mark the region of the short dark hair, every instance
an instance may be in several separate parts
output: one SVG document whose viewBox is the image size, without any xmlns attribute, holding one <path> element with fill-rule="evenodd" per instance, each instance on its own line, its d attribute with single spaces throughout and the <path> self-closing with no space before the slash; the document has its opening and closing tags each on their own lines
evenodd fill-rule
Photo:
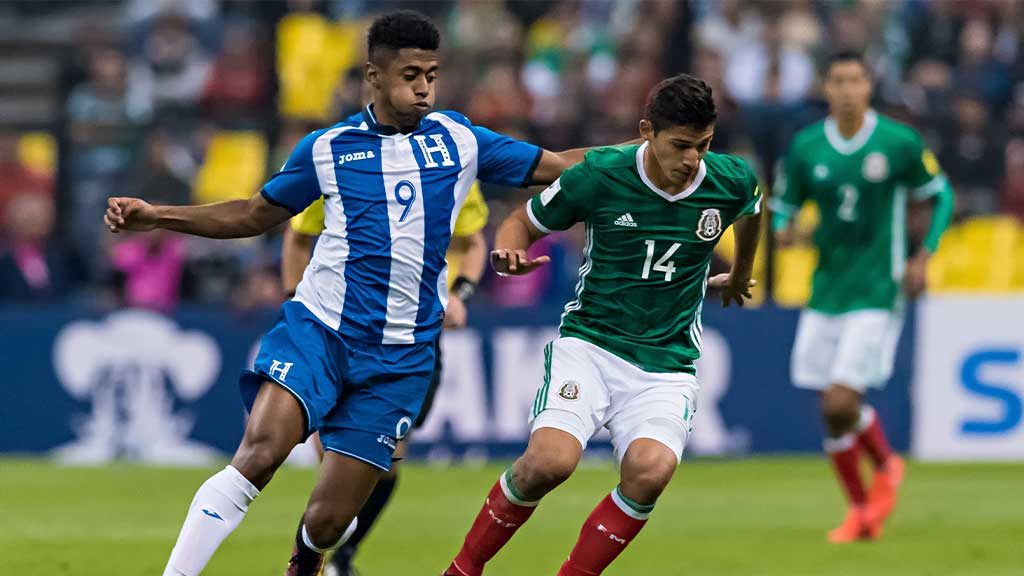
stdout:
<svg viewBox="0 0 1024 576">
<path fill-rule="evenodd" d="M 368 35 L 368 55 L 372 60 L 383 50 L 394 52 L 404 48 L 413 48 L 431 51 L 436 51 L 440 44 L 440 33 L 434 24 L 424 15 L 418 12 L 410 10 L 401 10 L 382 15 L 372 22 Z"/>
<path fill-rule="evenodd" d="M 689 126 L 699 128 L 705 128 L 714 124 L 717 119 L 716 107 L 710 86 L 702 80 L 688 74 L 680 74 L 662 81 L 653 88 L 648 97 L 645 109 L 644 116 L 652 125 L 654 132 L 674 126 Z"/>
<path fill-rule="evenodd" d="M 831 69 L 833 65 L 841 63 L 848 63 L 853 62 L 861 65 L 865 72 L 870 76 L 870 72 L 863 56 L 860 52 L 849 50 L 844 50 L 833 53 L 828 57 L 826 68 L 826 72 Z"/>
</svg>

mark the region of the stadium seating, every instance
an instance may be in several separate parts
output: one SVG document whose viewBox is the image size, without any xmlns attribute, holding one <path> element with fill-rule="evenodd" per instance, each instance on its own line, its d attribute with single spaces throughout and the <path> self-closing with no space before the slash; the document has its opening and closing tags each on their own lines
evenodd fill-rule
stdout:
<svg viewBox="0 0 1024 576">
<path fill-rule="evenodd" d="M 257 131 L 222 131 L 215 134 L 210 140 L 204 162 L 196 178 L 196 185 L 193 191 L 193 202 L 198 204 L 250 197 L 263 184 L 266 174 L 268 146 L 263 136 Z"/>
<path fill-rule="evenodd" d="M 928 277 L 932 292 L 960 292 L 1009 293 L 1024 286 L 1024 258 L 1019 248 L 1024 242 L 1024 232 L 1013 218 L 1005 216 L 974 217 L 949 229 L 944 236 L 937 252 L 930 262 Z"/>
<path fill-rule="evenodd" d="M 277 30 L 277 67 L 280 84 L 279 103 L 281 115 L 289 118 L 325 120 L 330 115 L 333 96 L 344 70 L 356 64 L 362 53 L 360 41 L 366 24 L 361 21 L 335 22 L 313 13 L 294 13 L 286 16 L 279 22 Z"/>
</svg>

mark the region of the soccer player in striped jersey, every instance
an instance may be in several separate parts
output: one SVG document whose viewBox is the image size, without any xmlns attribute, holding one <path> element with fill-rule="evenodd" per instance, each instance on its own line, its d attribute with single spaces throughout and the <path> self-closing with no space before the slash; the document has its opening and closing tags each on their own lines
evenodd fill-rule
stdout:
<svg viewBox="0 0 1024 576">
<path fill-rule="evenodd" d="M 797 387 L 819 391 L 827 436 L 824 445 L 850 505 L 842 524 L 827 535 L 834 544 L 878 537 L 883 523 L 893 509 L 904 472 L 903 461 L 891 451 L 877 413 L 861 399 L 869 389 L 883 386 L 891 376 L 902 325 L 905 294 L 914 297 L 924 289 L 927 261 L 953 214 L 953 191 L 932 154 L 916 131 L 870 109 L 871 76 L 859 54 L 843 53 L 831 60 L 823 86 L 830 109 L 829 117 L 802 130 L 792 141 L 771 205 L 776 238 L 783 244 L 791 240 L 790 220 L 806 200 L 817 201 L 821 222 L 813 238 L 820 253 L 810 300 L 799 321 L 791 362 L 792 380 Z M 921 245 L 911 247 L 906 233 L 909 201 L 934 203 L 930 227 Z M 860 454 L 867 454 L 876 471 L 868 492 L 860 475 Z"/>
<path fill-rule="evenodd" d="M 242 397 L 250 412 L 243 438 L 229 466 L 206 481 L 197 492 L 164 572 L 165 576 L 193 576 L 201 572 L 222 541 L 239 525 L 251 504 L 295 445 L 317 430 L 326 453 L 303 517 L 287 572 L 289 576 L 310 576 L 320 571 L 325 552 L 343 543 L 356 527 L 354 519 L 382 474 L 390 469 L 395 444 L 408 433 L 427 393 L 434 363 L 434 345 L 443 324 L 447 299 L 445 255 L 456 216 L 475 180 L 510 186 L 549 183 L 583 157 L 584 149 L 554 153 L 473 125 L 465 116 L 451 111 L 433 111 L 440 35 L 430 20 L 415 12 L 395 12 L 376 19 L 369 30 L 365 78 L 372 88 L 373 103 L 343 122 L 308 134 L 295 148 L 285 165 L 250 199 L 195 206 L 154 206 L 135 198 L 110 198 L 104 220 L 111 232 L 164 229 L 213 238 L 256 236 L 284 222 L 322 196 L 325 203 L 325 228 L 294 298 L 282 306 L 282 320 L 264 336 L 253 370 L 241 378 Z"/>
<path fill-rule="evenodd" d="M 504 221 L 498 231 L 491 262 L 500 274 L 524 274 L 545 263 L 547 257 L 529 260 L 526 249 L 545 234 L 585 222 L 587 239 L 576 298 L 565 306 L 559 337 L 545 347 L 545 373 L 531 413 L 532 431 L 526 452 L 496 481 L 445 576 L 480 576 L 486 564 L 529 518 L 543 497 L 572 475 L 590 438 L 601 428 L 608 428 L 619 464 L 620 482 L 585 520 L 576 544 L 558 572 L 559 576 L 594 576 L 603 572 L 640 532 L 680 462 L 698 405 L 695 360 L 700 356 L 702 307 L 707 287 L 719 289 L 725 304 L 750 298 L 751 274 L 759 236 L 760 202 L 756 176 L 743 159 L 708 152 L 717 117 L 710 87 L 699 79 L 682 74 L 664 81 L 653 89 L 640 128 L 644 144 L 598 148 Z M 707 278 L 713 250 L 725 228 L 735 225 L 737 249 L 732 272 Z"/>
<path fill-rule="evenodd" d="M 447 252 L 449 297 L 444 324 L 445 329 L 461 328 L 466 324 L 466 303 L 474 294 L 487 262 L 487 244 L 482 231 L 487 222 L 489 210 L 481 192 L 479 183 L 474 183 L 458 215 L 452 231 L 452 241 Z M 357 516 L 358 525 L 351 537 L 333 553 L 324 571 L 324 576 L 348 576 L 353 573 L 352 562 L 359 546 L 392 496 L 398 480 L 398 460 L 404 455 L 409 437 L 398 442 L 395 454 L 395 460 L 390 471 L 383 475 Z M 321 198 L 291 220 L 285 232 L 282 250 L 282 278 L 285 291 L 292 296 L 310 261 L 310 255 L 316 239 L 324 229 L 324 206 Z M 442 369 L 441 346 L 438 340 L 435 352 L 435 363 L 429 388 L 421 410 L 413 424 L 413 430 L 419 428 L 429 415 L 434 396 L 440 384 Z M 315 433 L 312 438 L 322 461 L 324 452 Z"/>
</svg>

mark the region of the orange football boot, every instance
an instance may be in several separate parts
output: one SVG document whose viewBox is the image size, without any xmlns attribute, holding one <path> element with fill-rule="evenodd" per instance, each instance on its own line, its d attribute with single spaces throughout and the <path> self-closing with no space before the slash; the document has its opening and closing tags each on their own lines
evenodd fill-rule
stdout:
<svg viewBox="0 0 1024 576">
<path fill-rule="evenodd" d="M 898 489 L 905 477 L 905 463 L 899 456 L 891 455 L 884 466 L 875 472 L 869 494 L 866 508 L 868 521 L 878 532 L 895 507 Z"/>
<path fill-rule="evenodd" d="M 855 542 L 861 540 L 872 540 L 878 537 L 877 526 L 869 521 L 869 519 L 866 506 L 851 506 L 841 525 L 827 533 L 829 543 L 846 543 Z"/>
</svg>

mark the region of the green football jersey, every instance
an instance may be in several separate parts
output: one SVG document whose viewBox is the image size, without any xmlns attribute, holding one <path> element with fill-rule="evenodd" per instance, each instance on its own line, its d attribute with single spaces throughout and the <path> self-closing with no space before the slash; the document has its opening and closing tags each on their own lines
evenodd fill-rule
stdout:
<svg viewBox="0 0 1024 576">
<path fill-rule="evenodd" d="M 827 119 L 806 128 L 796 135 L 785 158 L 770 205 L 774 212 L 792 217 L 806 200 L 816 200 L 820 214 L 820 224 L 813 237 L 820 257 L 813 278 L 809 308 L 832 314 L 870 308 L 891 309 L 899 302 L 908 246 L 906 231 L 908 194 L 919 201 L 941 191 L 946 183 L 937 162 L 918 134 L 912 128 L 869 110 L 861 129 L 849 140 L 841 136 L 833 119 Z"/>
<path fill-rule="evenodd" d="M 559 334 L 584 339 L 649 372 L 695 372 L 693 362 L 700 356 L 702 307 L 712 252 L 724 229 L 740 217 L 761 210 L 756 175 L 743 160 L 732 156 L 707 153 L 691 186 L 673 196 L 655 187 L 642 168 L 646 144 L 600 148 L 588 152 L 583 162 L 565 171 L 559 180 L 527 203 L 527 214 L 540 231 L 564 230 L 581 221 L 586 224 L 586 244 L 575 298 L 565 306 Z"/>
</svg>

